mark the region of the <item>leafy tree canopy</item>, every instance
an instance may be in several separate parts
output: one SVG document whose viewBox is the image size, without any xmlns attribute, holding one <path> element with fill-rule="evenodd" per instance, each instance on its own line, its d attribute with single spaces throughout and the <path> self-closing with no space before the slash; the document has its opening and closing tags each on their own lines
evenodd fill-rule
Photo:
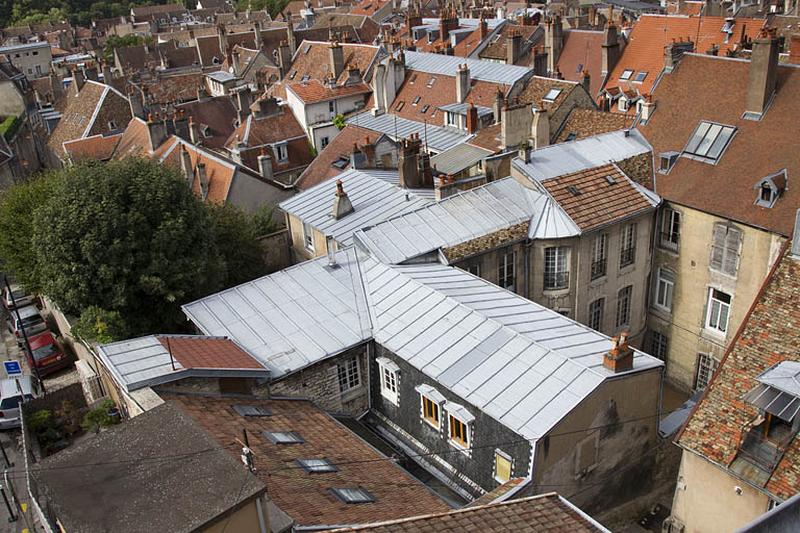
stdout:
<svg viewBox="0 0 800 533">
<path fill-rule="evenodd" d="M 93 20 L 129 15 L 131 7 L 146 5 L 174 3 L 183 3 L 183 0 L 119 0 L 113 1 L 79 0 L 7 0 L 0 2 L 0 27 L 47 22 L 60 22 L 68 19 L 71 23 L 86 26 Z"/>
<path fill-rule="evenodd" d="M 237 10 L 244 11 L 248 9 L 257 10 L 267 10 L 272 18 L 275 19 L 285 8 L 288 4 L 290 0 L 239 0 L 237 4 Z"/>
<path fill-rule="evenodd" d="M 145 43 L 152 43 L 153 39 L 151 36 L 145 37 L 133 34 L 129 34 L 121 37 L 114 35 L 109 36 L 107 39 L 103 49 L 103 56 L 106 61 L 110 63 L 113 62 L 115 49 L 124 47 L 141 45 Z"/>
</svg>

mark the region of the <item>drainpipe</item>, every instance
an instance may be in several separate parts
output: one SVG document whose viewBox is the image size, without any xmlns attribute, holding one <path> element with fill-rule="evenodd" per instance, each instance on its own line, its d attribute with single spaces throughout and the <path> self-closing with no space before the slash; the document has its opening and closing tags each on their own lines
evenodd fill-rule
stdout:
<svg viewBox="0 0 800 533">
<path fill-rule="evenodd" d="M 575 262 L 576 266 L 575 271 L 575 278 L 574 276 L 575 283 L 570 286 L 575 288 L 573 320 L 578 321 L 579 297 L 579 292 L 578 288 L 580 277 L 581 267 L 581 255 L 580 253 L 581 243 L 582 245 L 580 236 L 578 239 L 578 246 L 576 246 L 576 258 Z"/>
<path fill-rule="evenodd" d="M 525 297 L 531 301 L 530 288 L 530 267 L 531 259 L 530 261 L 531 247 L 533 242 L 530 238 L 526 238 L 525 242 L 524 267 L 524 275 Z"/>
</svg>

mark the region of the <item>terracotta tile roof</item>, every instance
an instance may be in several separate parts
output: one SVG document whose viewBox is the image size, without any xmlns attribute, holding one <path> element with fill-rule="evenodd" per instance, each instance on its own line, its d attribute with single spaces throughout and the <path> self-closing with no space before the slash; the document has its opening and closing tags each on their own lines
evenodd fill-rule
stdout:
<svg viewBox="0 0 800 533">
<path fill-rule="evenodd" d="M 155 151 L 154 155 L 158 160 L 181 170 L 181 146 L 187 151 L 190 157 L 192 171 L 196 173 L 198 165 L 202 162 L 205 166 L 208 186 L 206 201 L 210 203 L 223 203 L 227 201 L 232 183 L 238 168 L 236 164 L 204 149 L 200 146 L 196 146 L 173 135 Z M 193 179 L 193 192 L 202 198 L 202 187 L 199 179 Z"/>
<path fill-rule="evenodd" d="M 380 31 L 379 25 L 367 15 L 360 15 L 352 13 L 317 13 L 313 28 L 346 27 L 353 27 L 356 32 L 356 36 L 360 42 L 366 44 L 374 42 Z"/>
<path fill-rule="evenodd" d="M 148 90 L 148 103 L 165 105 L 189 101 L 197 98 L 197 90 L 203 83 L 203 78 L 204 74 L 201 72 L 191 72 L 193 73 L 177 74 L 157 77 L 156 79 L 143 84 Z"/>
<path fill-rule="evenodd" d="M 538 108 L 545 109 L 551 112 L 558 108 L 571 92 L 579 87 L 577 83 L 538 76 L 533 76 L 528 81 L 524 88 L 517 96 L 521 103 L 532 104 Z M 544 102 L 544 98 L 551 89 L 560 89 L 560 92 L 553 102 Z"/>
<path fill-rule="evenodd" d="M 635 89 L 640 94 L 650 93 L 654 83 L 664 65 L 664 48 L 669 42 L 689 39 L 695 43 L 695 50 L 702 54 L 714 44 L 720 47 L 719 55 L 724 57 L 728 50 L 738 43 L 743 33 L 751 39 L 756 38 L 766 19 L 736 18 L 732 36 L 727 44 L 724 41 L 726 34 L 721 30 L 725 24 L 725 17 L 694 17 L 645 14 L 638 19 L 633 28 L 626 47 L 606 83 L 606 87 L 622 86 Z M 646 72 L 646 78 L 640 83 L 619 80 L 625 70 L 631 70 L 635 73 Z"/>
<path fill-rule="evenodd" d="M 590 76 L 590 96 L 595 97 L 602 89 L 603 77 L 601 72 L 602 64 L 602 44 L 604 40 L 603 31 L 583 30 L 566 30 L 564 34 L 564 44 L 557 63 L 557 68 L 565 79 L 570 81 L 581 82 L 583 78 L 583 71 L 587 71 Z"/>
<path fill-rule="evenodd" d="M 241 438 L 242 428 L 247 430 L 258 477 L 266 484 L 271 501 L 302 526 L 311 525 L 355 524 L 409 517 L 421 512 L 440 513 L 450 508 L 392 462 L 384 459 L 378 452 L 310 402 L 299 400 L 263 400 L 236 398 L 162 395 L 164 399 L 179 406 L 237 459 L 241 453 L 241 446 L 234 439 Z M 363 504 L 344 504 L 329 490 L 338 487 L 362 487 L 375 497 L 375 502 Z M 297 465 L 296 459 L 326 458 L 338 468 L 336 472 L 309 474 Z M 303 444 L 285 445 L 274 444 L 262 435 L 266 431 L 295 431 L 303 440 Z M 233 411 L 232 405 L 242 403 L 265 407 L 272 413 L 269 417 L 241 417 Z"/>
<path fill-rule="evenodd" d="M 306 82 L 287 85 L 287 90 L 294 92 L 303 103 L 310 104 L 341 98 L 347 96 L 370 93 L 371 89 L 367 84 L 361 83 L 345 86 L 329 87 L 317 80 L 310 80 Z"/>
<path fill-rule="evenodd" d="M 412 120 L 419 121 L 427 120 L 430 124 L 444 125 L 443 113 L 439 111 L 438 107 L 456 102 L 456 76 L 433 74 L 417 71 L 407 70 L 406 77 L 390 107 L 390 112 L 395 115 Z M 473 79 L 465 102 L 493 109 L 496 96 L 499 89 L 505 96 L 511 87 L 501 84 Z M 413 103 L 419 97 L 415 106 Z"/>
<path fill-rule="evenodd" d="M 97 82 L 87 81 L 77 96 L 72 88 L 65 92 L 62 117 L 47 142 L 53 153 L 59 156 L 64 154 L 63 143 L 69 141 L 93 135 L 111 132 L 127 123 L 131 117 L 129 104 L 126 98 L 108 86 Z M 112 120 L 117 126 L 110 128 Z"/>
<path fill-rule="evenodd" d="M 289 70 L 289 77 L 293 71 L 297 74 L 289 81 L 299 81 L 306 75 L 309 79 L 324 80 L 330 72 L 330 60 L 329 43 L 304 40 L 298 47 Z M 348 76 L 347 72 L 348 68 L 358 68 L 364 76 L 378 55 L 381 48 L 376 46 L 359 44 L 341 43 L 344 59 L 344 69 L 336 82 L 343 82 Z"/>
<path fill-rule="evenodd" d="M 672 73 L 663 77 L 654 95 L 656 109 L 648 124 L 639 128 L 653 147 L 655 154 L 671 151 L 682 151 L 701 120 L 737 127 L 736 133 L 715 165 L 679 156 L 669 174 L 657 176 L 657 193 L 668 200 L 787 236 L 792 234 L 795 210 L 800 206 L 800 188 L 788 186 L 771 209 L 754 205 L 756 192 L 752 189 L 758 181 L 782 169 L 791 177 L 800 175 L 800 160 L 797 156 L 796 140 L 800 137 L 800 125 L 796 119 L 800 114 L 800 68 L 780 65 L 777 71 L 777 91 L 769 109 L 760 121 L 742 120 L 748 83 L 749 61 L 691 54 L 684 57 Z M 701 98 L 697 95 L 714 95 L 714 98 Z"/>
<path fill-rule="evenodd" d="M 219 150 L 223 148 L 227 140 L 235 130 L 237 118 L 237 110 L 230 96 L 219 96 L 221 97 L 206 98 L 192 101 L 176 106 L 176 109 L 185 111 L 187 117 L 191 117 L 199 128 L 208 127 L 209 136 L 204 136 L 201 143 L 206 147 Z"/>
<path fill-rule="evenodd" d="M 667 15 L 683 15 L 698 16 L 704 11 L 705 1 L 700 1 L 690 0 L 686 1 L 671 3 L 667 3 Z"/>
<path fill-rule="evenodd" d="M 598 110 L 579 108 L 576 107 L 571 110 L 555 142 L 566 142 L 571 135 L 575 135 L 571 140 L 577 140 L 608 132 L 617 131 L 631 126 L 631 119 L 627 116 L 623 114 L 606 112 Z"/>
<path fill-rule="evenodd" d="M 500 30 L 492 40 L 479 54 L 480 59 L 492 59 L 501 60 L 505 63 L 507 59 L 507 38 L 513 30 L 520 32 L 522 39 L 522 46 L 523 52 L 518 60 L 515 64 L 520 65 L 527 65 L 529 62 L 529 53 L 533 45 L 543 38 L 543 31 L 538 35 L 534 36 L 540 26 L 524 26 L 519 24 L 507 23 Z M 496 41 L 496 36 L 499 36 Z"/>
<path fill-rule="evenodd" d="M 158 340 L 184 368 L 252 369 L 263 370 L 263 366 L 235 343 L 227 338 L 217 337 L 176 335 L 159 336 Z"/>
<path fill-rule="evenodd" d="M 117 134 L 105 135 L 100 134 L 85 138 L 64 142 L 63 146 L 65 152 L 70 158 L 74 162 L 86 159 L 90 159 L 102 161 L 107 161 L 111 158 L 122 136 L 122 132 Z"/>
<path fill-rule="evenodd" d="M 297 187 L 303 191 L 339 174 L 344 170 L 349 167 L 349 163 L 341 168 L 336 167 L 332 164 L 343 157 L 349 160 L 354 143 L 362 143 L 367 137 L 373 142 L 377 134 L 372 131 L 352 125 L 347 125 L 318 155 L 305 170 L 297 182 Z"/>
<path fill-rule="evenodd" d="M 525 498 L 487 505 L 465 508 L 444 513 L 424 515 L 408 519 L 384 522 L 376 524 L 332 530 L 337 532 L 354 531 L 413 533 L 457 533 L 465 531 L 498 532 L 528 532 L 532 533 L 555 532 L 594 533 L 608 531 L 589 520 L 573 506 L 556 493 L 547 493 Z"/>
<path fill-rule="evenodd" d="M 743 395 L 757 386 L 756 377 L 780 361 L 800 361 L 800 262 L 785 249 L 781 254 L 739 329 L 711 382 L 677 439 L 679 445 L 727 469 L 736 457 L 738 445 L 744 427 L 758 415 L 758 409 L 742 399 Z M 765 485 L 766 490 L 781 499 L 786 499 L 800 491 L 800 440 L 795 435 L 785 453 Z"/>
<path fill-rule="evenodd" d="M 648 199 L 626 175 L 613 164 L 610 164 L 542 181 L 542 185 L 580 228 L 584 233 L 629 217 L 637 215 L 654 208 Z M 609 183 L 608 177 L 612 178 L 613 183 Z"/>
<path fill-rule="evenodd" d="M 120 160 L 129 157 L 147 157 L 151 155 L 157 147 L 153 146 L 148 127 L 145 121 L 135 116 L 128 124 L 123 132 L 113 155 L 113 160 Z"/>
<path fill-rule="evenodd" d="M 350 13 L 358 15 L 364 15 L 371 16 L 373 15 L 384 6 L 392 0 L 363 0 L 359 3 L 351 8 Z"/>
<path fill-rule="evenodd" d="M 476 135 L 467 142 L 470 144 L 496 152 L 500 152 L 503 148 L 501 140 L 501 124 L 494 124 L 478 131 Z"/>
</svg>

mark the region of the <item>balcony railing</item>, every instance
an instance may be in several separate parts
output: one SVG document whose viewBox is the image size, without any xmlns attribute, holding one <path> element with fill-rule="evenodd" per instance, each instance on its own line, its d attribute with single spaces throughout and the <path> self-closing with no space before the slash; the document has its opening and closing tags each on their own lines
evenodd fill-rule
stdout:
<svg viewBox="0 0 800 533">
<path fill-rule="evenodd" d="M 544 290 L 552 290 L 565 289 L 569 287 L 569 271 L 564 272 L 545 272 L 544 279 Z"/>
<path fill-rule="evenodd" d="M 636 246 L 630 248 L 622 249 L 620 255 L 620 268 L 622 268 L 632 264 L 635 262 L 636 250 Z"/>
<path fill-rule="evenodd" d="M 663 232 L 660 235 L 660 239 L 659 243 L 661 248 L 673 251 L 677 251 L 679 243 L 679 236 L 677 233 Z"/>
<path fill-rule="evenodd" d="M 605 259 L 592 262 L 591 267 L 591 280 L 595 280 L 602 277 L 606 275 L 607 269 L 607 260 Z"/>
</svg>

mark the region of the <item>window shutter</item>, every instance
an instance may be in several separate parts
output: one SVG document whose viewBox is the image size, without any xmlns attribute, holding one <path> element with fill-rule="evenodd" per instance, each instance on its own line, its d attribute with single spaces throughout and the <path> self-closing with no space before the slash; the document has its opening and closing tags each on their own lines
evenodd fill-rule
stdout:
<svg viewBox="0 0 800 533">
<path fill-rule="evenodd" d="M 710 265 L 714 270 L 722 270 L 723 266 L 724 250 L 725 246 L 726 228 L 725 226 L 718 224 L 714 226 Z"/>
<path fill-rule="evenodd" d="M 725 241 L 725 249 L 723 270 L 726 274 L 735 275 L 737 270 L 741 235 L 740 231 L 729 227 L 728 230 Z"/>
</svg>

